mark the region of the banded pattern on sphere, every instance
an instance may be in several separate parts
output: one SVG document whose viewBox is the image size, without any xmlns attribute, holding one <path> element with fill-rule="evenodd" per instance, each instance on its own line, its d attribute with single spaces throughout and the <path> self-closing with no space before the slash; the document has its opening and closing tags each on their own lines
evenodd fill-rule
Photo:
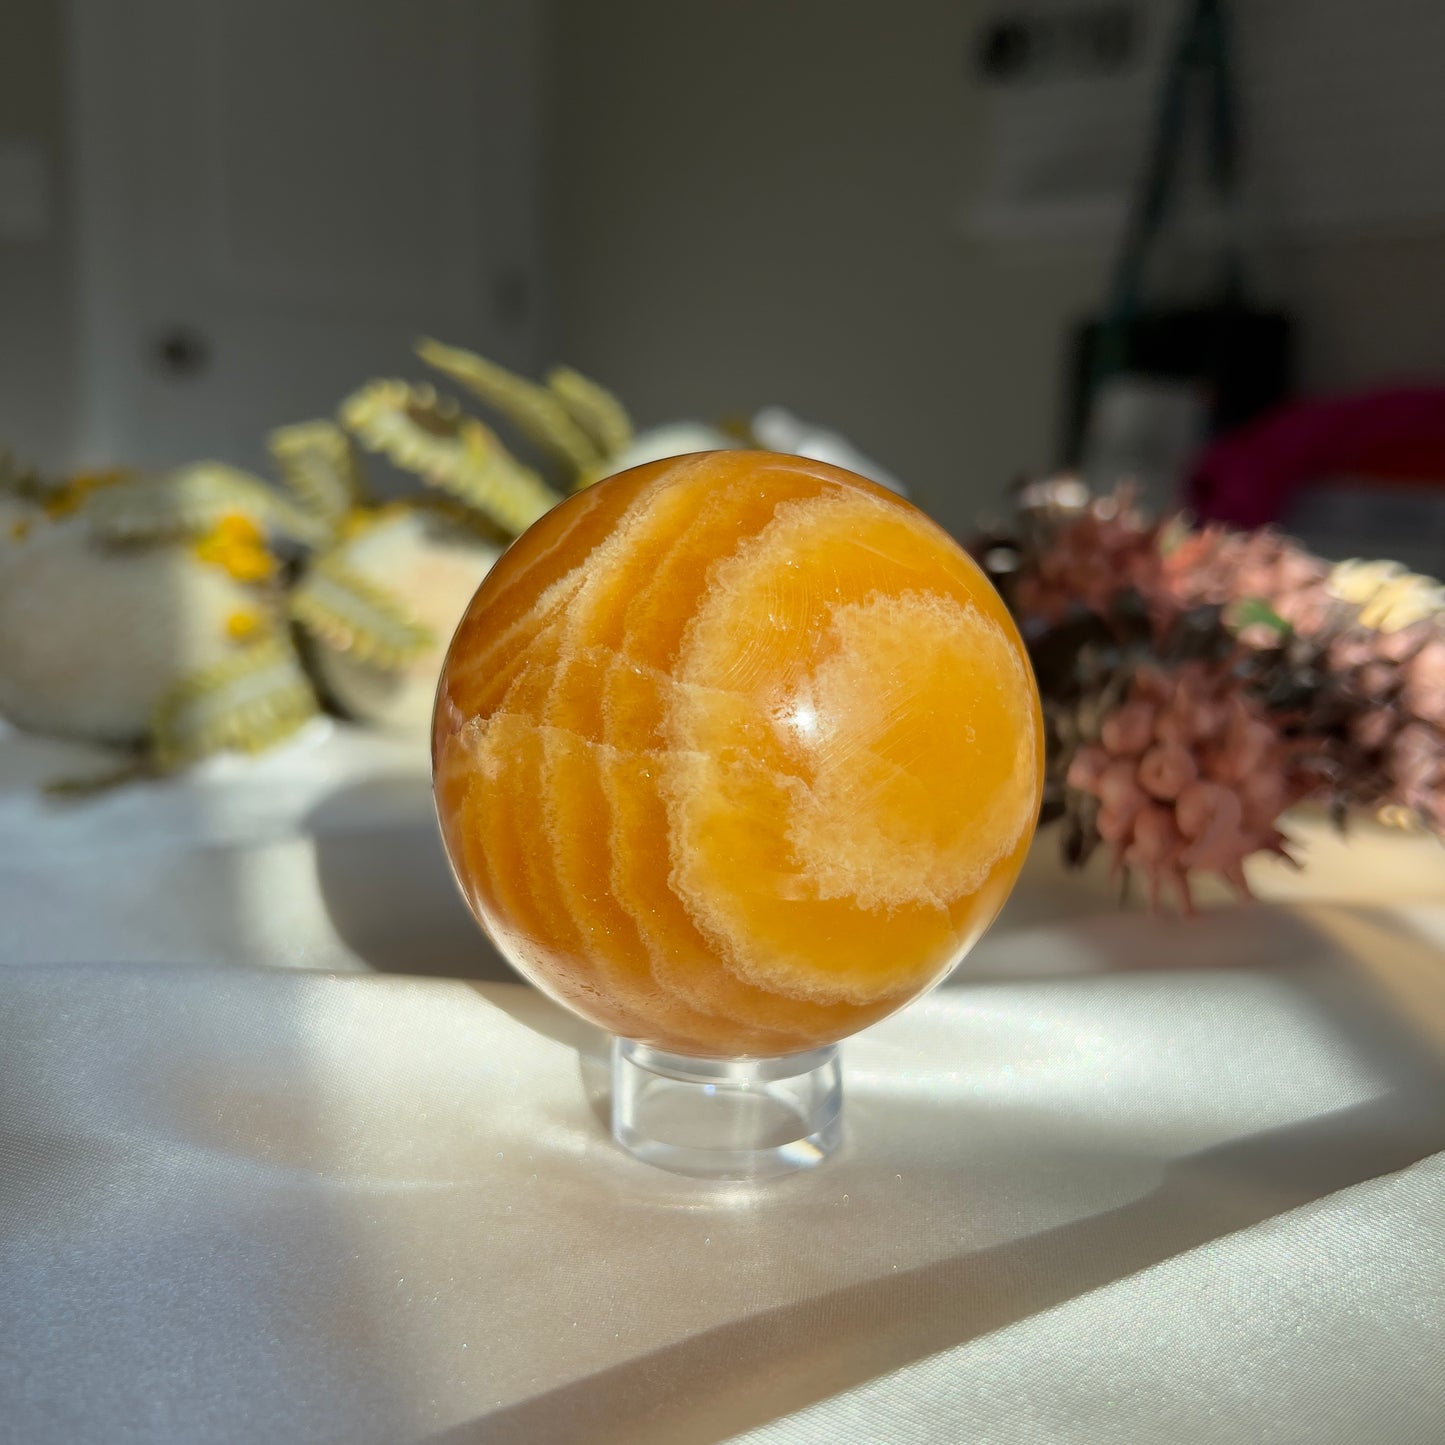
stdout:
<svg viewBox="0 0 1445 1445">
<path fill-rule="evenodd" d="M 708 1056 L 772 1055 L 812 1048 L 848 1035 L 925 991 L 963 955 L 999 910 L 1020 867 L 1038 814 L 1043 737 L 1036 690 L 1021 643 L 999 597 L 957 544 L 907 502 L 846 472 L 798 458 L 737 450 L 670 459 L 625 472 L 568 500 L 531 527 L 491 571 L 460 624 L 441 677 L 434 731 L 435 787 L 443 835 L 464 895 L 486 929 L 521 971 L 557 999 L 610 1031 L 680 1053 Z"/>
</svg>

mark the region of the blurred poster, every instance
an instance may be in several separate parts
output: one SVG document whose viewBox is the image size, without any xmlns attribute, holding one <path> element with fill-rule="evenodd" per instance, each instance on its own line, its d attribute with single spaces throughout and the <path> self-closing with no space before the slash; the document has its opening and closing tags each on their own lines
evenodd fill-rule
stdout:
<svg viewBox="0 0 1445 1445">
<path fill-rule="evenodd" d="M 961 217 L 963 230 L 976 240 L 999 241 L 1114 236 L 1122 224 L 1153 124 L 1159 75 L 1181 8 L 1174 0 L 1018 0 L 989 10 L 975 35 L 973 65 L 986 94 L 986 132 L 981 186 Z"/>
<path fill-rule="evenodd" d="M 1438 154 L 1445 127 L 1445 0 L 1248 0 L 1229 8 L 1243 137 L 1242 203 L 1253 225 L 1266 235 L 1305 238 L 1445 231 L 1445 171 Z M 985 10 L 973 37 L 970 65 L 985 94 L 984 143 L 978 185 L 959 217 L 962 232 L 978 242 L 1113 239 L 1122 223 L 1155 119 L 1162 66 L 1189 0 L 1004 0 Z M 1185 226 L 1208 225 L 1208 209 L 1186 176 L 1182 209 Z"/>
</svg>

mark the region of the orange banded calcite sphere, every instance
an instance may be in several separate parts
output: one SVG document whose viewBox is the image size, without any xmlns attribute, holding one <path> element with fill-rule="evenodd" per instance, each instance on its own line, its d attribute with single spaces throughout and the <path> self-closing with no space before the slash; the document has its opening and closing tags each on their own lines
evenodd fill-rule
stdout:
<svg viewBox="0 0 1445 1445">
<path fill-rule="evenodd" d="M 998 595 L 953 539 L 904 500 L 843 470 L 792 456 L 725 450 L 633 468 L 572 497 L 533 525 L 490 572 L 458 627 L 441 677 L 434 726 L 434 785 L 444 840 L 464 895 L 485 929 L 522 973 L 563 1004 L 614 1033 L 678 1053 L 712 1057 L 780 1055 L 830 1043 L 893 1011 L 940 980 L 984 931 L 1008 895 L 1033 832 L 1041 794 L 1042 732 L 1037 692 L 1021 641 Z"/>
</svg>

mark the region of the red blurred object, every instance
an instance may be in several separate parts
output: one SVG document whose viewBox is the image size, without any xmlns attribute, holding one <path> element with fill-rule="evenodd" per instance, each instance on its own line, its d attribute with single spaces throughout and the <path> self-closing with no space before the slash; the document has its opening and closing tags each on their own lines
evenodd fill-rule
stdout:
<svg viewBox="0 0 1445 1445">
<path fill-rule="evenodd" d="M 1187 487 L 1188 504 L 1200 519 L 1249 529 L 1280 521 L 1297 491 L 1344 478 L 1427 484 L 1445 488 L 1445 388 L 1399 388 L 1295 403 L 1276 409 L 1257 421 L 1219 438 L 1206 449 Z"/>
</svg>

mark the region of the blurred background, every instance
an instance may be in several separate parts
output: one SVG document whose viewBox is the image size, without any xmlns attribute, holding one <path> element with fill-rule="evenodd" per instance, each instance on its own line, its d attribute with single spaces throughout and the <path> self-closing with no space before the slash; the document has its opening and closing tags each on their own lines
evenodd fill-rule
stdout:
<svg viewBox="0 0 1445 1445">
<path fill-rule="evenodd" d="M 1233 10 L 1227 41 L 1228 114 L 1220 120 L 1208 54 L 1186 87 L 1189 121 L 1162 168 L 1169 196 L 1127 283 L 1120 264 L 1159 143 L 1184 5 L 1167 0 L 789 0 L 420 0 L 9 0 L 0 11 L 0 443 L 43 469 L 173 464 L 203 456 L 259 467 L 268 429 L 330 410 L 366 376 L 406 373 L 415 336 L 434 333 L 529 373 L 562 358 L 618 391 L 640 423 L 747 416 L 770 403 L 842 433 L 961 535 L 1017 475 L 1073 462 L 1140 475 L 1161 501 L 1174 496 L 1212 428 L 1218 375 L 1253 374 L 1229 421 L 1288 396 L 1354 395 L 1445 381 L 1445 89 L 1445 9 L 1433 0 L 1254 0 Z M 1444 487 L 1347 452 L 1311 463 L 1323 492 L 1283 513 L 1325 551 L 1373 551 L 1427 566 L 1445 553 Z M 1126 315 L 1134 383 L 1101 399 L 1080 326 Z M 1226 306 L 1238 320 L 1200 377 L 1175 375 L 1200 320 Z"/>
</svg>

